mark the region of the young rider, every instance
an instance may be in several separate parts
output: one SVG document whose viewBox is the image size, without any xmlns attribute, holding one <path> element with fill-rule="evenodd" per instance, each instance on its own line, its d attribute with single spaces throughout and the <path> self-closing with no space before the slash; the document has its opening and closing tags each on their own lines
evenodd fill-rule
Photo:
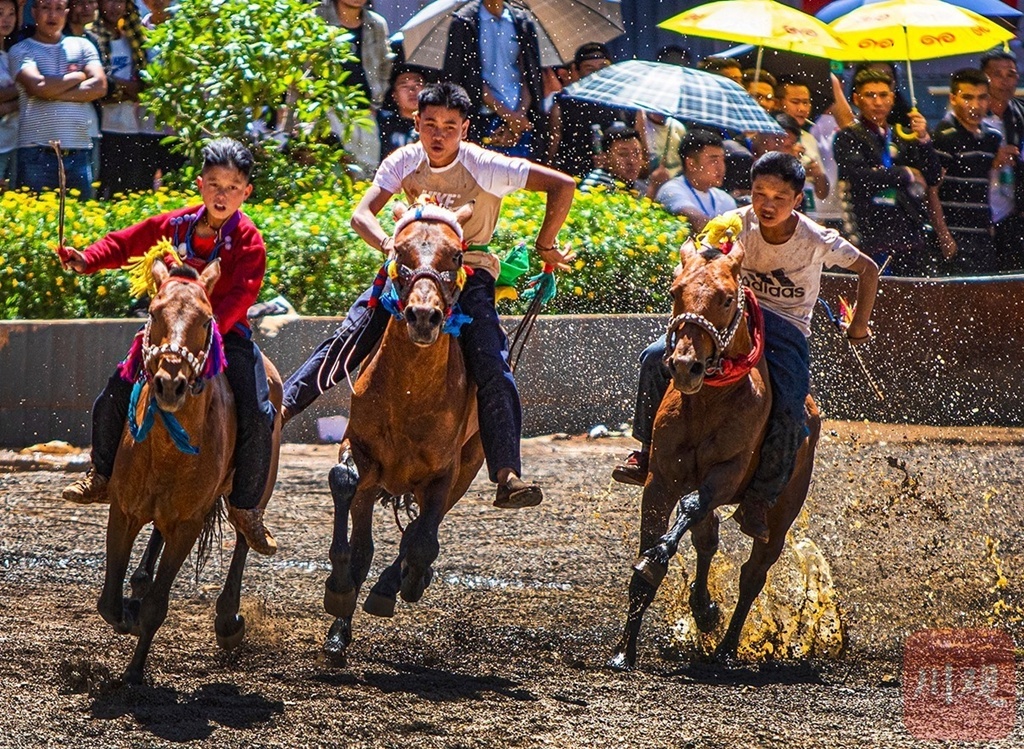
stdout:
<svg viewBox="0 0 1024 749">
<path fill-rule="evenodd" d="M 499 216 L 502 197 L 520 188 L 547 193 L 545 215 L 534 245 L 542 261 L 565 270 L 574 253 L 563 254 L 556 245 L 556 236 L 571 207 L 575 186 L 572 177 L 523 159 L 508 157 L 466 142 L 471 104 L 463 88 L 449 82 L 427 85 L 419 95 L 415 121 L 420 140 L 396 150 L 380 165 L 372 184 L 357 207 L 350 223 L 365 242 L 388 255 L 394 240 L 382 228 L 376 216 L 394 195 L 402 191 L 410 202 L 426 195 L 451 210 L 475 201 L 473 214 L 463 229 L 468 248 L 464 262 L 473 269 L 458 300 L 463 313 L 473 319 L 459 334 L 469 374 L 476 384 L 481 435 L 491 480 L 498 484 L 495 506 L 514 508 L 537 505 L 543 498 L 540 488 L 520 480 L 521 407 L 516 385 L 507 361 L 507 342 L 494 307 L 494 286 L 500 261 L 486 250 Z M 306 362 L 285 383 L 284 418 L 296 416 L 326 390 L 356 369 L 376 346 L 390 318 L 383 306 L 368 307 L 370 288 L 354 303 L 340 329 L 320 344 Z"/>
<path fill-rule="evenodd" d="M 112 233 L 82 251 L 66 247 L 64 265 L 81 274 L 122 267 L 130 257 L 143 255 L 161 240 L 170 240 L 185 264 L 199 270 L 219 258 L 222 271 L 210 297 L 228 365 L 224 371 L 231 386 L 237 410 L 237 430 L 232 491 L 228 498 L 230 519 L 255 552 L 273 554 L 277 544 L 264 525 L 259 503 L 267 481 L 271 462 L 274 410 L 269 398 L 266 375 L 260 352 L 252 341 L 246 313 L 258 297 L 266 267 L 266 252 L 260 232 L 240 208 L 252 190 L 250 176 L 253 164 L 251 152 L 235 140 L 222 138 L 210 142 L 203 150 L 204 163 L 197 185 L 203 204 L 155 216 L 136 225 Z M 105 502 L 107 487 L 128 413 L 133 382 L 126 382 L 116 370 L 95 402 L 93 411 L 92 468 L 85 477 L 64 488 L 63 499 L 82 504 Z"/>
<path fill-rule="evenodd" d="M 803 198 L 805 171 L 799 160 L 788 154 L 770 151 L 759 158 L 752 167 L 752 205 L 738 210 L 743 225 L 738 240 L 745 250 L 742 271 L 742 282 L 752 289 L 763 310 L 765 325 L 765 352 L 772 388 L 771 411 L 757 469 L 743 496 L 741 530 L 759 540 L 768 541 L 767 513 L 789 481 L 799 446 L 807 434 L 805 404 L 810 384 L 808 335 L 823 266 L 838 265 L 858 274 L 857 306 L 845 334 L 853 345 L 870 340 L 869 322 L 877 288 L 878 268 L 875 262 L 833 231 L 820 226 L 797 211 Z M 663 338 L 646 349 L 641 356 L 640 382 L 632 433 L 642 446 L 612 473 L 619 482 L 643 485 L 647 478 L 654 418 L 671 378 L 665 362 L 666 345 Z"/>
</svg>

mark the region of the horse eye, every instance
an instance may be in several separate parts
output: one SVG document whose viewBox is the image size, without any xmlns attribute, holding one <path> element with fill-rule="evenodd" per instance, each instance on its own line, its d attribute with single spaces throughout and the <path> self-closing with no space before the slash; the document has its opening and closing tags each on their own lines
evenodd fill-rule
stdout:
<svg viewBox="0 0 1024 749">
<path fill-rule="evenodd" d="M 463 262 L 463 254 L 461 251 L 456 253 L 453 258 L 453 261 L 456 267 L 457 268 L 461 266 Z"/>
</svg>

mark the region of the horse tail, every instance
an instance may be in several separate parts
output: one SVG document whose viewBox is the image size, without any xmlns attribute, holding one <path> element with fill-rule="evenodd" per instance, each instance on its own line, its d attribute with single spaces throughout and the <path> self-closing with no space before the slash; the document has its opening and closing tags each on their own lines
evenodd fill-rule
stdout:
<svg viewBox="0 0 1024 749">
<path fill-rule="evenodd" d="M 196 544 L 195 581 L 198 584 L 201 573 L 209 559 L 215 546 L 220 547 L 222 538 L 222 524 L 224 516 L 223 496 L 218 496 L 213 506 L 208 513 L 204 520 L 204 524 Z"/>
</svg>

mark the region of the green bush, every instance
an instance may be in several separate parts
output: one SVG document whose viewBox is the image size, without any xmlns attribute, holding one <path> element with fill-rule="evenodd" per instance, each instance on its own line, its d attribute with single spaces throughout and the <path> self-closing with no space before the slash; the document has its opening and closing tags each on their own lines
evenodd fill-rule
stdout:
<svg viewBox="0 0 1024 749">
<path fill-rule="evenodd" d="M 331 132 L 327 113 L 334 113 L 344 129 L 358 123 L 369 105 L 360 88 L 346 84 L 345 62 L 352 60 L 350 45 L 342 40 L 347 30 L 327 25 L 314 11 L 316 6 L 302 0 L 180 0 L 172 17 L 148 33 L 147 45 L 156 48 L 157 56 L 144 72 L 146 86 L 139 99 L 162 122 L 175 130 L 172 146 L 186 154 L 194 165 L 200 162 L 199 153 L 204 142 L 214 135 L 231 136 L 244 142 L 252 149 L 257 165 L 254 176 L 257 194 L 278 199 L 293 198 L 309 190 L 336 187 L 347 180 L 344 169 L 346 154 L 339 147 L 323 143 Z M 274 122 L 286 102 L 288 118 L 280 137 L 287 135 L 287 147 L 253 127 L 253 123 Z"/>
<path fill-rule="evenodd" d="M 558 276 L 559 294 L 544 310 L 550 313 L 668 312 L 670 306 L 668 288 L 678 249 L 686 234 L 686 224 L 647 200 L 597 192 L 579 193 L 559 238 L 579 251 L 573 273 Z M 363 186 L 350 195 L 326 190 L 312 192 L 293 202 L 260 201 L 243 207 L 262 232 L 268 249 L 268 266 L 262 298 L 283 295 L 304 315 L 342 315 L 358 294 L 370 284 L 381 263 L 381 254 L 358 239 L 348 223 Z M 124 316 L 130 304 L 126 274 L 117 270 L 83 277 L 61 269 L 57 255 L 57 198 L 53 192 L 36 197 L 24 192 L 7 192 L 0 196 L 0 222 L 7 228 L 0 242 L 0 319 L 45 319 Z M 109 203 L 68 199 L 65 244 L 81 249 L 111 231 L 137 223 L 148 216 L 199 202 L 194 195 L 163 190 Z M 508 197 L 491 249 L 502 257 L 521 240 L 532 246 L 543 216 L 544 196 L 521 191 Z M 521 312 L 523 301 L 503 306 L 503 313 Z M 390 230 L 390 209 L 381 212 L 382 224 Z M 525 276 L 518 283 L 520 291 L 526 286 Z"/>
</svg>

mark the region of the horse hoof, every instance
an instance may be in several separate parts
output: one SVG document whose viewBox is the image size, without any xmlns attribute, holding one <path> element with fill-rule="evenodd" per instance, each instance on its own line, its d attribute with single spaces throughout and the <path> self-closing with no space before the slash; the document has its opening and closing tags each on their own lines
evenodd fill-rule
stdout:
<svg viewBox="0 0 1024 749">
<path fill-rule="evenodd" d="M 421 575 L 407 574 L 403 581 L 400 592 L 403 600 L 409 603 L 415 603 L 419 601 L 426 589 L 430 584 L 433 578 L 433 572 L 432 567 L 428 566 L 425 572 Z"/>
<path fill-rule="evenodd" d="M 218 646 L 222 649 L 229 652 L 235 649 L 243 640 L 245 633 L 245 621 L 242 616 L 236 615 L 228 626 L 223 627 L 217 627 L 216 638 Z"/>
<path fill-rule="evenodd" d="M 141 624 L 140 620 L 141 602 L 139 599 L 131 598 L 132 599 L 125 598 L 123 601 L 123 617 L 122 622 L 123 630 L 115 626 L 118 632 L 124 634 L 129 633 L 137 637 L 141 636 Z"/>
<path fill-rule="evenodd" d="M 618 672 L 626 672 L 632 670 L 634 663 L 624 652 L 617 652 L 606 662 L 606 668 Z"/>
<path fill-rule="evenodd" d="M 667 573 L 667 567 L 659 562 L 653 560 L 646 556 L 642 556 L 637 559 L 633 566 L 634 571 L 645 581 L 653 587 L 658 587 Z"/>
<path fill-rule="evenodd" d="M 394 597 L 388 597 L 372 592 L 366 598 L 363 605 L 363 610 L 368 614 L 375 616 L 386 618 L 393 617 L 396 604 Z"/>
<path fill-rule="evenodd" d="M 696 583 L 691 583 L 690 590 L 689 604 L 692 616 L 697 627 L 702 633 L 708 633 L 714 630 L 720 622 L 720 611 L 716 602 L 711 600 L 705 589 L 704 595 L 696 596 Z"/>
<path fill-rule="evenodd" d="M 728 667 L 734 667 L 741 664 L 737 656 L 737 652 L 738 646 L 729 644 L 722 642 L 715 650 L 713 656 L 714 662 L 720 665 Z"/>
<path fill-rule="evenodd" d="M 719 624 L 721 617 L 719 608 L 716 602 L 712 602 L 708 606 L 695 608 L 691 606 L 691 611 L 695 624 L 700 631 L 706 634 L 712 632 Z"/>
<path fill-rule="evenodd" d="M 329 584 L 325 586 L 324 603 L 324 608 L 327 613 L 337 618 L 351 618 L 355 611 L 357 600 L 357 592 L 354 588 L 345 592 L 336 592 L 330 589 Z"/>
<path fill-rule="evenodd" d="M 130 668 L 125 671 L 122 677 L 122 684 L 130 686 L 135 686 L 143 684 L 143 671 Z"/>
<path fill-rule="evenodd" d="M 351 625 L 348 619 L 339 618 L 332 624 L 323 648 L 326 657 L 333 666 L 342 667 L 347 666 L 347 648 L 351 641 Z"/>
</svg>

